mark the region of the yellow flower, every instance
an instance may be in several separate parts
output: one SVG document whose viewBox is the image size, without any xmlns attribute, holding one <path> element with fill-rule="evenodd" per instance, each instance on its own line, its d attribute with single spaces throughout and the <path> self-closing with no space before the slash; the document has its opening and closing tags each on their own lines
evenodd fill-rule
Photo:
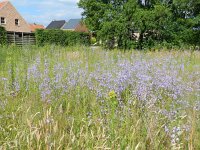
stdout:
<svg viewBox="0 0 200 150">
<path fill-rule="evenodd" d="M 110 91 L 108 95 L 110 99 L 116 98 L 117 96 L 114 90 L 113 90 L 111 91 Z"/>
</svg>

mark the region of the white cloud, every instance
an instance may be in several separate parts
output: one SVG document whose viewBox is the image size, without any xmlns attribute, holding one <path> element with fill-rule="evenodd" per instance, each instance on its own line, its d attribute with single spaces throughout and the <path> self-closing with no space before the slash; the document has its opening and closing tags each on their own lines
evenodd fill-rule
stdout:
<svg viewBox="0 0 200 150">
<path fill-rule="evenodd" d="M 81 18 L 81 14 L 82 10 L 78 8 L 77 3 L 80 1 L 78 0 L 10 0 L 17 9 L 25 19 L 29 22 L 33 22 L 40 23 L 46 25 L 47 25 L 53 20 L 67 20 L 73 18 Z"/>
</svg>

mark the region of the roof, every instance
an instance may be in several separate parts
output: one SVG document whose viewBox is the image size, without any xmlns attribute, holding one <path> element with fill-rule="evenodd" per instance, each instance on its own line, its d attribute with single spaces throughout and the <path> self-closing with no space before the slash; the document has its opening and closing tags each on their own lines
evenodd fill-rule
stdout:
<svg viewBox="0 0 200 150">
<path fill-rule="evenodd" d="M 48 29 L 59 29 L 64 25 L 66 21 L 64 20 L 61 20 L 57 21 L 53 21 L 45 28 Z"/>
<path fill-rule="evenodd" d="M 42 29 L 46 28 L 42 25 L 37 24 L 33 23 L 35 24 L 30 24 L 31 33 L 32 32 L 33 32 L 37 29 Z"/>
<path fill-rule="evenodd" d="M 0 0 L 0 10 L 2 13 L 2 10 L 4 15 L 1 17 L 5 17 L 9 19 L 8 20 L 6 24 L 4 26 L 7 31 L 14 32 L 12 31 L 17 32 L 21 32 L 28 33 L 32 31 L 30 31 L 30 27 L 29 25 L 26 21 L 16 9 L 9 0 Z M 14 17 L 16 17 L 21 20 L 20 25 L 21 26 L 17 26 L 13 25 L 11 21 L 8 21 Z"/>
<path fill-rule="evenodd" d="M 0 9 L 3 8 L 4 5 L 8 3 L 8 1 L 3 1 L 1 2 L 0 3 Z"/>
<path fill-rule="evenodd" d="M 74 29 L 80 24 L 81 20 L 82 19 L 71 19 L 67 22 L 66 22 L 62 28 L 63 29 L 67 29 L 65 30 L 70 29 L 68 30 L 73 29 Z"/>
</svg>

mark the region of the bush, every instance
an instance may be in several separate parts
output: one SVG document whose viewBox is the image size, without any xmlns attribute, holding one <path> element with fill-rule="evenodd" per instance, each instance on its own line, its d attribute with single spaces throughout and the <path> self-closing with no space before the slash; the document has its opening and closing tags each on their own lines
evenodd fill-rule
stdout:
<svg viewBox="0 0 200 150">
<path fill-rule="evenodd" d="M 95 37 L 92 37 L 90 41 L 92 43 L 90 44 L 95 44 L 97 41 Z"/>
<path fill-rule="evenodd" d="M 54 44 L 63 46 L 67 46 L 80 45 L 89 45 L 90 43 L 90 37 L 88 33 L 76 32 L 72 31 L 54 30 L 47 30 L 39 29 L 41 30 L 37 30 L 35 34 L 36 36 L 36 41 L 37 45 L 42 46 L 45 44 Z"/>
<path fill-rule="evenodd" d="M 7 43 L 6 32 L 5 28 L 0 26 L 0 45 L 5 45 Z"/>
</svg>

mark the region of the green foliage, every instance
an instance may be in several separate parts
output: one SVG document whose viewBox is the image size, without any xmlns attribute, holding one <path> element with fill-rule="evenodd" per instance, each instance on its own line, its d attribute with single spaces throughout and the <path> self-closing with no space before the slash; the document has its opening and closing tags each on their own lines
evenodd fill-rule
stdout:
<svg viewBox="0 0 200 150">
<path fill-rule="evenodd" d="M 41 149 L 84 149 L 123 149 L 142 149 L 164 150 L 169 149 L 200 149 L 200 113 L 199 106 L 194 102 L 198 100 L 198 89 L 191 90 L 183 96 L 183 100 L 173 100 L 165 95 L 166 90 L 155 88 L 155 92 L 159 94 L 163 93 L 156 103 L 147 105 L 132 93 L 137 84 L 132 87 L 127 87 L 120 96 L 120 102 L 117 92 L 111 89 L 104 93 L 103 98 L 98 98 L 96 92 L 102 90 L 106 87 L 99 88 L 98 84 L 95 80 L 109 81 L 104 83 L 115 85 L 113 78 L 113 74 L 126 73 L 128 78 L 134 74 L 124 71 L 127 66 L 122 64 L 138 64 L 138 68 L 134 71 L 135 74 L 139 71 L 143 74 L 137 78 L 144 78 L 145 82 L 142 82 L 142 86 L 146 87 L 148 77 L 157 78 L 152 74 L 158 74 L 160 70 L 171 68 L 169 74 L 165 77 L 171 77 L 170 74 L 177 73 L 178 81 L 172 83 L 174 88 L 182 87 L 182 81 L 186 83 L 189 87 L 198 87 L 198 68 L 200 61 L 200 52 L 180 51 L 143 52 L 131 51 L 121 52 L 117 50 L 110 51 L 106 51 L 99 49 L 95 52 L 86 47 L 64 47 L 51 45 L 47 45 L 43 47 L 0 47 L 0 54 L 4 59 L 0 68 L 0 149 L 14 149 L 18 150 Z M 51 101 L 46 102 L 42 100 L 41 92 L 51 87 Z M 150 76 L 144 76 L 143 66 L 155 65 L 158 70 L 148 70 Z M 179 143 L 173 144 L 172 139 L 177 132 Z M 20 86 L 20 90 L 18 91 L 12 89 L 13 83 Z M 124 83 L 126 76 L 121 76 L 124 78 L 115 77 Z M 174 131 L 174 127 L 181 127 L 181 132 Z M 184 71 L 179 71 L 179 67 L 185 64 Z M 84 85 L 92 82 L 91 89 Z M 77 81 L 75 86 L 68 83 L 72 82 Z M 91 75 L 91 81 L 86 79 Z M 147 96 L 147 102 L 152 102 Z M 154 60 L 154 64 L 148 64 Z M 42 87 L 48 84 L 49 87 Z M 99 72 L 99 74 L 94 74 L 94 72 Z M 133 82 L 138 80 L 133 78 Z M 168 118 L 172 112 L 172 117 Z M 70 86 L 65 87 L 66 83 Z M 196 97 L 194 93 L 197 90 Z M 172 81 L 176 80 L 176 76 Z M 194 81 L 197 85 L 193 85 Z"/>
<path fill-rule="evenodd" d="M 92 43 L 90 44 L 95 44 L 97 41 L 95 37 L 92 37 L 90 42 Z"/>
<path fill-rule="evenodd" d="M 39 29 L 41 30 L 37 30 L 35 34 L 36 36 L 36 41 L 37 45 L 42 46 L 46 44 L 54 44 L 64 46 L 81 45 L 89 45 L 90 43 L 90 37 L 88 33 L 76 32 L 71 31 L 55 30 L 43 30 Z"/>
<path fill-rule="evenodd" d="M 6 32 L 5 28 L 0 26 L 0 45 L 5 45 L 7 43 Z"/>
<path fill-rule="evenodd" d="M 113 48 L 117 46 L 120 48 L 126 49 L 137 48 L 141 49 L 146 48 L 150 48 L 163 43 L 173 46 L 181 46 L 181 44 L 187 44 L 192 45 L 199 46 L 200 40 L 199 36 L 200 22 L 200 1 L 180 0 L 161 0 L 163 1 L 157 0 L 101 0 L 97 1 L 93 0 L 80 0 L 79 7 L 84 8 L 83 16 L 85 17 L 85 21 L 88 27 L 96 34 L 98 39 L 103 41 L 103 45 L 109 48 Z"/>
</svg>

